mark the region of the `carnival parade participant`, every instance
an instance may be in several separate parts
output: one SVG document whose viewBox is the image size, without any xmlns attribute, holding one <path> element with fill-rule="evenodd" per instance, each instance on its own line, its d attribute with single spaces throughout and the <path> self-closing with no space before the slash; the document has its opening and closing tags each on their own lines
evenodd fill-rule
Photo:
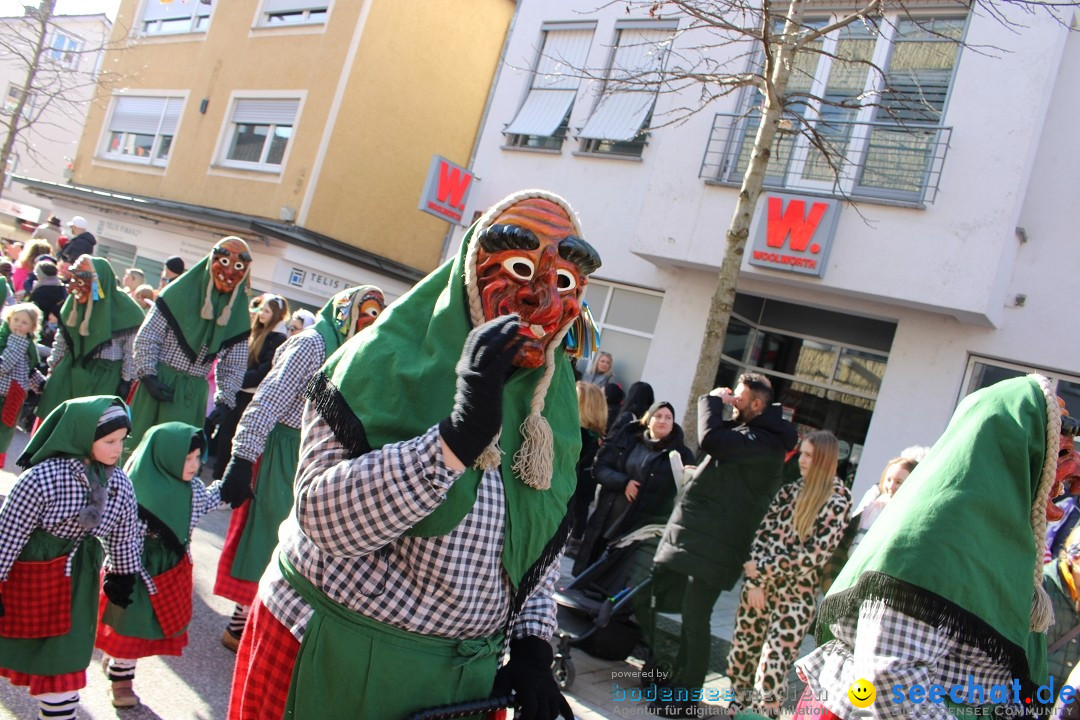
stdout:
<svg viewBox="0 0 1080 720">
<path fill-rule="evenodd" d="M 959 404 L 946 430 L 879 517 L 842 570 L 819 609 L 817 632 L 820 648 L 796 663 L 809 688 L 796 713 L 849 719 L 857 714 L 847 691 L 859 679 L 879 688 L 966 687 L 960 698 L 952 694 L 935 703 L 914 696 L 879 693 L 870 711 L 875 718 L 951 718 L 951 709 L 1023 716 L 1030 710 L 1023 698 L 1039 699 L 1035 690 L 1047 680 L 1046 630 L 1054 617 L 1043 583 L 1043 545 L 1047 523 L 1062 513 L 1052 502 L 1065 485 L 1080 484 L 1077 466 L 1058 454 L 1063 432 L 1075 435 L 1077 424 L 1064 417 L 1049 379 L 1034 374 L 1000 382 L 969 395 Z M 1021 694 L 993 697 L 971 688 L 1013 687 L 1015 682 Z"/>
<path fill-rule="evenodd" d="M 354 335 L 374 322 L 386 305 L 382 291 L 373 286 L 360 286 L 337 293 L 320 311 L 314 326 L 291 337 L 276 351 L 271 370 L 259 387 L 241 419 L 232 446 L 232 455 L 224 474 L 223 499 L 234 507 L 219 564 L 214 593 L 234 601 L 236 607 L 221 642 L 231 650 L 236 651 L 261 576 L 272 558 L 279 526 L 286 517 L 293 501 L 293 482 L 299 457 L 300 425 L 306 386 L 328 356 Z"/>
<path fill-rule="evenodd" d="M 98 613 L 99 573 L 103 564 L 103 546 L 106 553 L 104 592 L 110 603 L 126 608 L 140 569 L 142 538 L 134 492 L 129 478 L 117 465 L 130 424 L 126 406 L 117 396 L 94 396 L 62 402 L 45 420 L 18 461 L 24 471 L 0 508 L 0 669 L 0 674 L 16 685 L 28 685 L 30 694 L 38 699 L 41 718 L 68 720 L 75 718 L 80 689 L 86 685 L 86 667 L 90 662 Z"/>
<path fill-rule="evenodd" d="M 44 418 L 61 403 L 76 397 L 116 394 L 126 399 L 135 375 L 134 350 L 135 335 L 144 318 L 142 311 L 132 299 L 118 287 L 111 265 L 106 259 L 83 255 L 71 266 L 68 282 L 69 294 L 60 310 L 59 325 L 52 352 L 47 361 L 49 368 L 48 382 L 36 409 L 38 418 Z"/>
<path fill-rule="evenodd" d="M 111 685 L 113 707 L 134 707 L 140 702 L 132 687 L 138 658 L 159 655 L 181 655 L 188 642 L 187 628 L 192 616 L 193 575 L 190 550 L 191 534 L 201 518 L 221 504 L 219 482 L 207 488 L 197 477 L 205 442 L 201 428 L 177 422 L 168 422 L 152 427 L 144 436 L 125 468 L 135 490 L 139 517 L 145 528 L 142 556 L 143 574 L 135 586 L 130 607 L 121 610 L 111 605 L 103 608 L 95 643 L 106 655 L 103 665 Z"/>
<path fill-rule="evenodd" d="M 246 342 L 250 329 L 245 293 L 251 260 L 248 244 L 239 237 L 229 236 L 217 241 L 209 255 L 162 289 L 136 337 L 134 350 L 138 385 L 132 400 L 133 427 L 127 450 L 133 450 L 147 429 L 156 424 L 174 420 L 201 427 L 206 419 L 212 426 L 220 423 L 234 403 L 247 366 L 248 350 Z M 213 412 L 206 416 L 210 364 L 216 359 L 216 386 Z"/>
<path fill-rule="evenodd" d="M 314 378 L 305 410 L 294 512 L 282 527 L 279 551 L 265 574 L 238 652 L 229 718 L 325 717 L 400 718 L 417 709 L 515 691 L 520 716 L 547 720 L 572 714 L 551 673 L 552 650 L 548 640 L 556 625 L 552 594 L 560 553 L 570 529 L 568 503 L 573 493 L 580 439 L 574 377 L 564 344 L 578 350 L 593 345 L 592 327 L 580 304 L 588 275 L 600 265 L 598 255 L 583 239 L 575 214 L 561 198 L 540 190 L 513 194 L 486 212 L 466 234 L 460 252 L 387 309 L 371 328 L 341 347 Z M 412 692 L 387 692 L 406 676 Z M 510 662 L 498 670 L 498 658 L 508 641 Z"/>
<path fill-rule="evenodd" d="M 14 429 L 29 390 L 38 390 L 45 379 L 38 370 L 39 358 L 35 337 L 40 325 L 40 312 L 35 304 L 27 302 L 5 307 L 0 315 L 0 392 L 0 468 L 6 463 L 6 453 L 14 434 Z"/>
</svg>

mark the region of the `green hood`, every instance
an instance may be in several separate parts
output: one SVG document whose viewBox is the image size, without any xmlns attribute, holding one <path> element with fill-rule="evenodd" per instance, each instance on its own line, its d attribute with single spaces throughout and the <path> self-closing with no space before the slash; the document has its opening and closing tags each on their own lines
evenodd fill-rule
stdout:
<svg viewBox="0 0 1080 720">
<path fill-rule="evenodd" d="M 440 267 L 385 310 L 365 332 L 352 338 L 333 354 L 313 380 L 310 394 L 339 441 L 355 456 L 387 444 L 417 437 L 448 416 L 453 406 L 456 378 L 455 369 L 471 326 L 467 307 L 465 277 L 466 252 L 477 228 L 475 223 L 467 232 L 457 257 Z M 530 411 L 530 401 L 545 368 L 515 370 L 504 389 L 501 469 L 507 509 L 503 565 L 515 587 L 521 584 L 527 570 L 537 563 L 562 525 L 576 482 L 576 464 L 581 446 L 574 374 L 562 348 L 555 351 L 555 366 L 542 413 L 550 425 L 554 442 L 553 473 L 549 490 L 538 490 L 523 483 L 514 467 L 514 457 L 523 440 L 520 428 Z M 471 467 L 453 484 L 444 503 L 409 532 L 416 536 L 439 536 L 451 532 L 470 511 L 476 498 L 482 472 Z"/>
<path fill-rule="evenodd" d="M 199 428 L 180 422 L 173 421 L 157 425 L 148 430 L 133 453 L 125 469 L 133 484 L 139 505 L 163 522 L 186 547 L 189 541 L 192 503 L 192 485 L 182 479 L 183 469 L 193 438 L 202 432 Z"/>
<path fill-rule="evenodd" d="M 109 406 L 118 405 L 127 410 L 126 404 L 117 396 L 89 396 L 70 400 L 59 405 L 45 418 L 17 462 L 20 467 L 27 468 L 54 457 L 85 459 L 89 458 L 99 420 Z"/>
<path fill-rule="evenodd" d="M 247 339 L 250 331 L 250 321 L 247 305 L 247 277 L 240 282 L 233 293 L 227 294 L 221 293 L 214 287 L 209 268 L 211 257 L 207 256 L 201 260 L 180 276 L 168 284 L 160 293 L 155 304 L 177 336 L 182 351 L 192 362 L 196 361 L 201 348 L 206 347 L 205 363 L 212 361 L 220 351 Z M 208 289 L 214 319 L 203 319 L 202 312 Z M 217 323 L 227 309 L 229 314 L 224 326 Z"/>
<path fill-rule="evenodd" d="M 91 357 L 94 352 L 118 334 L 128 330 L 137 329 L 146 317 L 136 302 L 119 288 L 110 263 L 103 258 L 93 257 L 92 262 L 97 278 L 97 286 L 92 293 L 94 299 L 86 337 L 79 332 L 90 303 L 78 303 L 74 296 L 69 294 L 61 308 L 59 329 L 63 334 L 69 350 L 65 358 L 70 357 L 73 362 L 79 362 Z"/>
<path fill-rule="evenodd" d="M 945 432 L 909 477 L 850 557 L 819 609 L 818 642 L 833 639 L 828 625 L 841 617 L 856 617 L 863 599 L 879 600 L 908 615 L 949 632 L 1007 666 L 1026 688 L 1042 683 L 1046 672 L 1046 654 L 1027 650 L 1039 646 L 1033 628 L 1033 592 L 1042 593 L 1041 576 L 1045 520 L 1033 522 L 1032 517 L 1045 518 L 1044 509 L 1056 469 L 1060 415 L 1047 378 L 1029 376 L 1001 382 L 966 397 L 957 408 Z"/>
</svg>

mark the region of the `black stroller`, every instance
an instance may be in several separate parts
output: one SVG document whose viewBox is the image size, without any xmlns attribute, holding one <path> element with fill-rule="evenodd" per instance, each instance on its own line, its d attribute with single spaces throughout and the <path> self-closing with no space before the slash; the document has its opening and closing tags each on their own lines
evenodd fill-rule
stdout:
<svg viewBox="0 0 1080 720">
<path fill-rule="evenodd" d="M 607 660 L 621 660 L 626 658 L 641 639 L 641 628 L 633 617 L 635 597 L 650 591 L 652 559 L 665 526 L 656 524 L 642 527 L 610 543 L 599 559 L 554 593 L 558 613 L 557 646 L 553 670 L 560 687 L 565 690 L 571 687 L 575 678 L 575 670 L 570 655 L 570 646 L 579 647 L 591 656 Z"/>
</svg>

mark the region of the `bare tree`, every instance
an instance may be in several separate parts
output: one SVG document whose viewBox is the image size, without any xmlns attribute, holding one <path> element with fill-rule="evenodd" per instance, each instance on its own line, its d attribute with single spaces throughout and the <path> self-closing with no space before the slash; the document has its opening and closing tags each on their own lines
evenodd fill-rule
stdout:
<svg viewBox="0 0 1080 720">
<path fill-rule="evenodd" d="M 574 67 L 582 78 L 601 82 L 604 94 L 632 91 L 666 95 L 676 106 L 653 118 L 652 131 L 680 123 L 736 92 L 748 96 L 729 128 L 745 123 L 747 142 L 731 140 L 738 131 L 729 129 L 727 145 L 741 150 L 725 155 L 727 176 L 743 171 L 736 204 L 726 235 L 726 247 L 711 300 L 684 421 L 687 440 L 696 444 L 696 399 L 711 390 L 717 377 L 753 216 L 771 168 L 791 162 L 792 147 L 802 142 L 802 166 L 832 182 L 831 193 L 851 202 L 848 151 L 853 117 L 861 108 L 874 107 L 875 124 L 862 132 L 890 136 L 893 147 L 875 150 L 887 162 L 938 163 L 948 140 L 939 125 L 950 72 L 961 47 L 990 55 L 1005 52 L 996 47 L 974 47 L 964 42 L 964 19 L 939 22 L 942 16 L 910 11 L 903 0 L 848 0 L 838 3 L 802 0 L 659 0 L 655 2 L 613 0 L 604 7 L 619 5 L 629 11 L 647 9 L 651 16 L 689 18 L 672 37 L 656 45 L 643 66 L 598 72 Z M 941 83 L 922 84 L 916 74 L 888 67 L 873 50 L 886 31 L 894 43 L 899 36 L 930 38 L 938 49 L 919 49 L 926 54 L 937 54 L 928 61 L 950 64 Z M 1020 32 L 1019 16 L 1045 11 L 1065 26 L 1064 12 L 1080 5 L 1079 0 L 954 0 L 953 16 L 979 13 Z M 829 92 L 834 77 L 848 81 L 843 92 Z M 828 57 L 828 83 L 821 83 L 819 62 Z"/>
<path fill-rule="evenodd" d="M 97 84 L 112 85 L 117 78 L 99 67 L 108 38 L 97 44 L 78 41 L 62 31 L 54 14 L 55 0 L 42 0 L 37 8 L 27 7 L 23 17 L 7 18 L 0 25 L 0 58 L 16 65 L 22 77 L 19 88 L 5 99 L 1 123 L 4 133 L 0 153 L 0 168 L 6 169 L 13 153 L 17 151 L 38 160 L 32 136 L 46 139 L 77 122 L 80 126 Z"/>
</svg>

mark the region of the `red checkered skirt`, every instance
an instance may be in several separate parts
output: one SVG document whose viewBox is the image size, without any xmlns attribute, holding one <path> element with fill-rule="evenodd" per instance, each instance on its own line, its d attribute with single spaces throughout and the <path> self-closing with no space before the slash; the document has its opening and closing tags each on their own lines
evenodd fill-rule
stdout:
<svg viewBox="0 0 1080 720">
<path fill-rule="evenodd" d="M 0 584 L 0 594 L 7 612 L 0 620 L 0 637 L 27 639 L 54 637 L 67 634 L 71 629 L 72 578 L 65 573 L 67 554 L 48 561 L 19 561 L 14 564 L 7 579 Z"/>
<path fill-rule="evenodd" d="M 236 578 L 231 575 L 231 570 L 251 506 L 250 500 L 232 511 L 229 526 L 219 560 L 213 594 L 223 597 L 241 605 L 249 606 L 254 603 L 259 583 Z"/>
<path fill-rule="evenodd" d="M 96 635 L 95 646 L 111 657 L 130 659 L 160 655 L 180 656 L 188 641 L 187 626 L 192 616 L 193 566 L 186 553 L 173 568 L 153 577 L 157 593 L 149 596 L 154 614 L 166 637 L 158 639 L 137 638 L 121 634 L 100 620 L 108 600 L 102 593 L 99 603 L 99 622 Z"/>
<path fill-rule="evenodd" d="M 278 720 L 284 716 L 294 666 L 300 643 L 283 624 L 274 617 L 261 602 L 256 602 L 249 617 L 238 649 L 227 720 Z"/>
<path fill-rule="evenodd" d="M 33 696 L 48 693 L 74 692 L 86 687 L 86 671 L 84 670 L 65 674 L 45 676 L 28 674 L 5 668 L 0 668 L 0 677 L 6 677 L 13 685 L 22 686 L 28 686 L 29 694 Z"/>
</svg>

